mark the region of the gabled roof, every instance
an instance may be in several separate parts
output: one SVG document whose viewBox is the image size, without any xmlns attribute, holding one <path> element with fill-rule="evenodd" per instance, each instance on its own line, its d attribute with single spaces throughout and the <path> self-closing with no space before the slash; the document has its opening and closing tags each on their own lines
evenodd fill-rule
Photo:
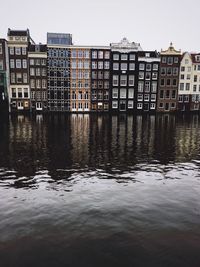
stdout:
<svg viewBox="0 0 200 267">
<path fill-rule="evenodd" d="M 191 58 L 193 63 L 200 63 L 200 53 L 191 53 Z M 199 60 L 197 60 L 197 56 L 199 56 Z"/>
<path fill-rule="evenodd" d="M 11 30 L 9 27 L 8 32 L 8 36 L 29 36 L 29 30 L 28 29 L 26 30 Z"/>
</svg>

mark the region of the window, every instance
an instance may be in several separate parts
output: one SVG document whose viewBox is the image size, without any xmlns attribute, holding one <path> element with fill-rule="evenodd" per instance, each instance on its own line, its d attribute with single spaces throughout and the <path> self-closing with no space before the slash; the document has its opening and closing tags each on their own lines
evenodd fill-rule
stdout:
<svg viewBox="0 0 200 267">
<path fill-rule="evenodd" d="M 174 63 L 178 63 L 178 57 L 174 57 Z"/>
<path fill-rule="evenodd" d="M 10 47 L 10 55 L 14 55 L 14 47 Z"/>
<path fill-rule="evenodd" d="M 2 54 L 3 53 L 2 44 L 0 44 L 0 54 Z"/>
<path fill-rule="evenodd" d="M 105 51 L 104 55 L 105 59 L 110 59 L 110 52 L 109 51 Z"/>
<path fill-rule="evenodd" d="M 98 64 L 98 69 L 103 69 L 103 61 L 99 61 Z"/>
<path fill-rule="evenodd" d="M 178 100 L 179 102 L 183 102 L 183 95 L 179 95 Z"/>
<path fill-rule="evenodd" d="M 21 55 L 21 48 L 19 47 L 15 47 L 15 54 L 17 55 Z"/>
<path fill-rule="evenodd" d="M 178 75 L 178 68 L 173 68 L 173 75 L 176 76 Z"/>
<path fill-rule="evenodd" d="M 88 50 L 85 50 L 84 53 L 84 58 L 88 59 L 90 56 L 90 54 Z"/>
<path fill-rule="evenodd" d="M 161 71 L 161 75 L 166 75 L 166 68 L 162 67 L 160 73 Z"/>
<path fill-rule="evenodd" d="M 165 79 L 161 79 L 160 84 L 161 86 L 165 86 Z"/>
<path fill-rule="evenodd" d="M 42 79 L 42 88 L 45 89 L 47 88 L 47 81 L 44 79 Z"/>
<path fill-rule="evenodd" d="M 41 72 L 40 74 L 40 68 L 36 68 L 36 76 L 40 76 Z"/>
<path fill-rule="evenodd" d="M 153 64 L 153 70 L 158 70 L 158 64 Z"/>
<path fill-rule="evenodd" d="M 110 72 L 106 71 L 104 73 L 104 79 L 109 79 L 109 73 Z"/>
<path fill-rule="evenodd" d="M 157 72 L 153 72 L 152 75 L 152 79 L 156 80 L 158 77 L 158 73 Z"/>
<path fill-rule="evenodd" d="M 146 72 L 146 77 L 145 75 L 146 80 L 150 80 L 151 78 L 151 72 Z"/>
<path fill-rule="evenodd" d="M 168 76 L 172 75 L 172 69 L 173 68 L 169 67 L 167 69 L 167 74 Z"/>
<path fill-rule="evenodd" d="M 151 94 L 151 101 L 156 101 L 156 94 Z"/>
<path fill-rule="evenodd" d="M 36 81 L 36 88 L 39 89 L 41 88 L 41 82 L 38 78 Z"/>
<path fill-rule="evenodd" d="M 163 108 L 164 107 L 164 103 L 161 102 L 159 105 L 159 108 Z"/>
<path fill-rule="evenodd" d="M 119 63 L 113 63 L 113 70 L 119 70 Z"/>
<path fill-rule="evenodd" d="M 41 71 L 42 69 L 42 76 L 46 76 L 47 72 L 46 74 L 46 68 L 42 68 Z"/>
<path fill-rule="evenodd" d="M 160 99 L 163 99 L 164 97 L 164 90 L 160 90 Z"/>
<path fill-rule="evenodd" d="M 149 92 L 150 90 L 150 82 L 146 81 L 145 84 L 145 92 Z"/>
<path fill-rule="evenodd" d="M 11 83 L 15 83 L 15 73 L 11 73 Z"/>
<path fill-rule="evenodd" d="M 139 70 L 144 70 L 145 69 L 145 65 L 142 63 L 140 63 L 139 66 Z"/>
<path fill-rule="evenodd" d="M 144 79 L 144 72 L 139 72 L 139 79 Z"/>
<path fill-rule="evenodd" d="M 113 109 L 117 109 L 118 107 L 118 101 L 112 101 L 112 107 Z"/>
<path fill-rule="evenodd" d="M 197 75 L 194 75 L 194 82 L 197 82 Z"/>
<path fill-rule="evenodd" d="M 185 71 L 185 67 L 183 66 L 181 66 L 181 72 L 184 72 Z"/>
<path fill-rule="evenodd" d="M 3 70 L 3 60 L 0 60 L 0 70 Z"/>
<path fill-rule="evenodd" d="M 128 59 L 128 55 L 126 54 L 121 54 L 121 60 L 127 60 Z"/>
<path fill-rule="evenodd" d="M 98 57 L 99 59 L 103 59 L 103 53 L 104 55 L 103 51 L 98 51 Z"/>
<path fill-rule="evenodd" d="M 166 57 L 162 57 L 162 63 L 166 63 Z"/>
<path fill-rule="evenodd" d="M 41 65 L 46 65 L 46 59 L 41 59 Z"/>
<path fill-rule="evenodd" d="M 24 98 L 28 98 L 28 88 L 24 88 Z"/>
<path fill-rule="evenodd" d="M 126 86 L 127 84 L 127 76 L 125 75 L 121 75 L 120 78 L 120 85 L 122 86 Z"/>
<path fill-rule="evenodd" d="M 79 59 L 78 64 L 78 69 L 82 69 L 83 67 L 83 61 L 80 61 Z"/>
<path fill-rule="evenodd" d="M 110 68 L 110 64 L 109 61 L 105 61 L 104 63 L 104 67 L 105 69 L 109 69 Z"/>
<path fill-rule="evenodd" d="M 134 89 L 129 88 L 128 91 L 128 97 L 129 99 L 133 99 L 134 97 Z"/>
<path fill-rule="evenodd" d="M 134 75 L 129 75 L 129 86 L 134 86 Z"/>
<path fill-rule="evenodd" d="M 135 64 L 133 63 L 129 63 L 129 70 L 135 70 Z"/>
<path fill-rule="evenodd" d="M 146 64 L 146 71 L 151 71 L 151 64 Z"/>
<path fill-rule="evenodd" d="M 126 72 L 127 68 L 127 63 L 121 63 L 121 70 L 125 70 Z"/>
<path fill-rule="evenodd" d="M 85 61 L 84 62 L 84 69 L 89 69 L 89 61 L 87 60 Z"/>
<path fill-rule="evenodd" d="M 92 58 L 95 59 L 97 58 L 97 51 L 92 51 Z"/>
<path fill-rule="evenodd" d="M 17 83 L 22 83 L 22 73 L 17 73 L 16 76 Z"/>
<path fill-rule="evenodd" d="M 23 73 L 23 83 L 28 83 L 28 78 L 27 73 Z"/>
<path fill-rule="evenodd" d="M 176 90 L 172 90 L 172 94 L 171 97 L 172 99 L 176 99 Z"/>
<path fill-rule="evenodd" d="M 165 96 L 168 100 L 170 97 L 170 90 L 166 90 L 165 92 Z"/>
<path fill-rule="evenodd" d="M 120 98 L 122 98 L 122 99 L 126 98 L 126 89 L 121 88 L 120 91 Z"/>
<path fill-rule="evenodd" d="M 12 93 L 12 98 L 16 98 L 16 88 L 13 88 L 11 89 Z"/>
<path fill-rule="evenodd" d="M 185 59 L 185 64 L 188 64 L 189 62 L 189 60 L 187 59 Z"/>
<path fill-rule="evenodd" d="M 187 71 L 190 72 L 191 72 L 191 67 L 187 67 Z"/>
<path fill-rule="evenodd" d="M 179 86 L 180 91 L 183 91 L 184 89 L 184 83 L 180 83 L 180 88 Z"/>
<path fill-rule="evenodd" d="M 22 98 L 22 89 L 20 88 L 18 88 L 18 98 Z"/>
<path fill-rule="evenodd" d="M 31 78 L 30 83 L 31 88 L 33 88 L 34 90 L 35 86 L 35 81 L 36 80 L 32 79 Z"/>
<path fill-rule="evenodd" d="M 168 64 L 171 65 L 173 64 L 173 57 L 168 57 Z"/>
<path fill-rule="evenodd" d="M 173 79 L 173 84 L 172 82 L 173 86 L 177 86 L 177 79 Z"/>
<path fill-rule="evenodd" d="M 145 94 L 144 97 L 144 101 L 149 101 L 149 94 Z"/>
<path fill-rule="evenodd" d="M 76 50 L 72 50 L 71 55 L 72 58 L 76 58 L 77 54 L 77 51 Z"/>
<path fill-rule="evenodd" d="M 137 99 L 139 101 L 143 101 L 143 95 L 142 94 L 138 94 Z"/>
<path fill-rule="evenodd" d="M 26 55 L 26 47 L 22 47 L 22 55 Z"/>
<path fill-rule="evenodd" d="M 152 82 L 152 92 L 157 92 L 157 82 Z"/>
<path fill-rule="evenodd" d="M 14 59 L 10 59 L 10 68 L 15 68 L 15 63 Z"/>
<path fill-rule="evenodd" d="M 167 86 L 171 86 L 171 79 L 167 79 L 167 83 L 166 84 Z"/>
<path fill-rule="evenodd" d="M 150 109 L 155 109 L 156 106 L 155 103 L 151 103 L 150 105 Z"/>
<path fill-rule="evenodd" d="M 22 60 L 18 59 L 16 61 L 16 68 L 21 68 L 21 61 Z"/>
<path fill-rule="evenodd" d="M 143 92 L 144 84 L 144 82 L 140 81 L 138 83 L 138 92 Z"/>
<path fill-rule="evenodd" d="M 187 80 L 190 80 L 190 76 L 191 78 L 190 74 L 187 74 Z"/>
<path fill-rule="evenodd" d="M 118 76 L 119 75 L 113 75 L 113 86 L 118 86 L 118 78 L 119 80 Z"/>
<path fill-rule="evenodd" d="M 27 68 L 27 60 L 25 59 L 24 58 L 22 62 L 23 68 Z"/>
<path fill-rule="evenodd" d="M 134 102 L 129 100 L 128 103 L 128 109 L 132 109 L 134 104 Z"/>
<path fill-rule="evenodd" d="M 197 90 L 197 85 L 193 85 L 193 92 L 196 92 Z"/>
<path fill-rule="evenodd" d="M 190 83 L 186 83 L 186 91 L 189 91 L 190 89 Z"/>
<path fill-rule="evenodd" d="M 119 54 L 113 54 L 113 60 L 119 60 Z"/>
<path fill-rule="evenodd" d="M 184 74 L 181 74 L 181 80 L 184 80 L 185 76 Z"/>
<path fill-rule="evenodd" d="M 142 103 L 137 103 L 137 109 L 142 109 L 143 106 Z"/>
<path fill-rule="evenodd" d="M 129 56 L 129 60 L 132 60 L 130 61 L 135 60 L 135 54 L 130 54 Z"/>
</svg>

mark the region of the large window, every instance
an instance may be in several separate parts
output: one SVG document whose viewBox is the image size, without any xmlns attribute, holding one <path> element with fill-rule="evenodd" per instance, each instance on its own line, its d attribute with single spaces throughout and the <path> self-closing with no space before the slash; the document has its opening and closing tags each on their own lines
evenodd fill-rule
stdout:
<svg viewBox="0 0 200 267">
<path fill-rule="evenodd" d="M 140 81 L 138 83 L 138 92 L 143 92 L 144 84 L 144 82 Z"/>
<path fill-rule="evenodd" d="M 15 68 L 15 63 L 14 59 L 10 59 L 10 68 Z"/>
<path fill-rule="evenodd" d="M 129 63 L 129 70 L 135 70 L 135 63 Z"/>
<path fill-rule="evenodd" d="M 119 63 L 113 63 L 113 70 L 119 70 Z"/>
<path fill-rule="evenodd" d="M 127 63 L 121 63 L 121 70 L 125 70 L 126 72 L 127 68 Z"/>
<path fill-rule="evenodd" d="M 119 54 L 113 54 L 113 60 L 119 60 Z"/>
<path fill-rule="evenodd" d="M 120 85 L 122 86 L 126 86 L 127 84 L 127 76 L 125 75 L 121 75 L 120 78 Z"/>
<path fill-rule="evenodd" d="M 128 55 L 126 54 L 121 54 L 121 60 L 127 60 L 128 59 Z"/>
<path fill-rule="evenodd" d="M 19 47 L 15 47 L 15 54 L 17 55 L 21 55 L 21 48 Z"/>
<path fill-rule="evenodd" d="M 118 89 L 114 88 L 112 90 L 112 98 L 118 98 Z"/>
<path fill-rule="evenodd" d="M 120 90 L 120 98 L 122 99 L 126 98 L 126 91 L 127 93 L 126 89 L 122 88 Z"/>
<path fill-rule="evenodd" d="M 129 86 L 134 86 L 134 75 L 129 75 Z"/>
<path fill-rule="evenodd" d="M 134 89 L 130 88 L 128 90 L 128 97 L 129 99 L 133 99 L 134 97 Z"/>
<path fill-rule="evenodd" d="M 21 61 L 22 60 L 18 59 L 16 61 L 16 68 L 19 68 L 20 70 L 21 66 Z"/>
</svg>

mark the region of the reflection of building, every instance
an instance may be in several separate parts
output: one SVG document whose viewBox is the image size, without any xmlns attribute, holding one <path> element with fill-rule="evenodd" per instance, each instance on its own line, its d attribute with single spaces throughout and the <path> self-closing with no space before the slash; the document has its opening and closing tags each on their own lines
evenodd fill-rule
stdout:
<svg viewBox="0 0 200 267">
<path fill-rule="evenodd" d="M 162 50 L 160 54 L 161 58 L 160 68 L 159 87 L 158 92 L 157 111 L 162 112 L 167 112 L 176 111 L 177 109 L 178 90 L 179 78 L 179 72 L 181 56 L 181 52 L 174 49 L 173 45 L 171 43 L 169 48 L 165 51 Z"/>
<path fill-rule="evenodd" d="M 47 39 L 47 59 L 48 63 L 47 66 L 48 74 L 47 72 L 48 78 L 48 111 L 70 111 L 70 49 L 65 45 L 72 44 L 68 42 L 68 35 L 56 34 L 56 37 L 51 37 L 48 32 Z M 52 35 L 55 36 L 55 34 Z"/>
<path fill-rule="evenodd" d="M 91 51 L 91 110 L 94 111 L 108 111 L 109 109 L 109 95 L 110 63 L 110 48 L 108 47 L 97 48 L 99 47 L 95 48 L 92 48 Z"/>
<path fill-rule="evenodd" d="M 139 111 L 142 110 L 147 112 L 150 111 L 156 111 L 157 91 L 158 86 L 159 70 L 160 61 L 159 54 L 155 51 L 142 51 L 138 53 L 138 63 L 139 67 L 138 80 L 137 92 L 136 101 L 137 110 Z"/>
<path fill-rule="evenodd" d="M 181 61 L 180 70 L 179 94 L 178 98 L 179 110 L 184 111 L 195 110 L 199 110 L 200 108 L 200 58 L 200 54 L 193 54 L 195 53 L 189 54 L 191 53 L 186 52 L 183 56 Z"/>
<path fill-rule="evenodd" d="M 40 111 L 48 109 L 47 108 L 47 66 L 46 68 L 47 62 L 47 52 L 46 45 L 42 45 L 40 44 L 38 45 L 30 45 L 28 54 L 29 64 L 30 83 L 31 99 L 31 106 L 32 110 Z"/>
<path fill-rule="evenodd" d="M 110 97 L 110 111 L 117 111 L 124 112 L 128 111 L 133 112 L 135 106 L 134 104 L 136 96 L 137 80 L 137 69 L 136 67 L 138 59 L 138 51 L 142 51 L 140 44 L 134 42 L 130 43 L 125 37 L 120 43 L 111 43 L 111 69 L 110 88 L 111 92 Z"/>
<path fill-rule="evenodd" d="M 84 47 L 76 47 L 74 46 L 71 50 L 71 65 L 70 96 L 70 111 L 75 112 L 87 112 L 91 110 L 91 68 L 90 63 L 91 65 L 91 58 L 90 60 L 91 53 L 90 48 Z"/>
<path fill-rule="evenodd" d="M 9 78 L 9 69 L 8 56 L 8 52 L 7 41 L 4 39 L 0 39 L 0 111 L 8 111 L 8 96 Z"/>
<path fill-rule="evenodd" d="M 9 58 L 10 78 L 10 82 L 9 93 L 11 100 L 10 99 L 11 110 L 15 110 L 19 111 L 24 110 L 30 110 L 30 91 L 29 80 L 28 57 L 28 49 L 30 42 L 30 38 L 29 29 L 20 31 L 18 30 L 12 30 L 8 29 L 8 38 Z"/>
</svg>

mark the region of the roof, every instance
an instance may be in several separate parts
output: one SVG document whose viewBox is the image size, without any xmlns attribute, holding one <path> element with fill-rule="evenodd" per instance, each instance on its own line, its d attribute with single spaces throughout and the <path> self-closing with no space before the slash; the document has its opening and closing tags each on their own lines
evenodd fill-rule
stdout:
<svg viewBox="0 0 200 267">
<path fill-rule="evenodd" d="M 195 63 L 200 63 L 200 53 L 193 53 L 189 54 L 191 55 L 192 62 Z M 199 56 L 199 58 L 197 61 L 197 56 Z"/>
<path fill-rule="evenodd" d="M 171 41 L 169 48 L 166 50 L 162 50 L 161 48 L 161 53 L 159 54 L 164 55 L 181 55 L 181 50 L 177 51 L 179 50 L 175 50 L 175 49 L 172 42 Z"/>
<path fill-rule="evenodd" d="M 35 53 L 40 52 L 47 52 L 47 46 L 43 44 L 31 44 L 29 47 L 29 52 L 37 52 Z"/>
<path fill-rule="evenodd" d="M 9 27 L 8 32 L 8 36 L 29 36 L 29 29 L 25 30 L 11 30 Z"/>
</svg>

